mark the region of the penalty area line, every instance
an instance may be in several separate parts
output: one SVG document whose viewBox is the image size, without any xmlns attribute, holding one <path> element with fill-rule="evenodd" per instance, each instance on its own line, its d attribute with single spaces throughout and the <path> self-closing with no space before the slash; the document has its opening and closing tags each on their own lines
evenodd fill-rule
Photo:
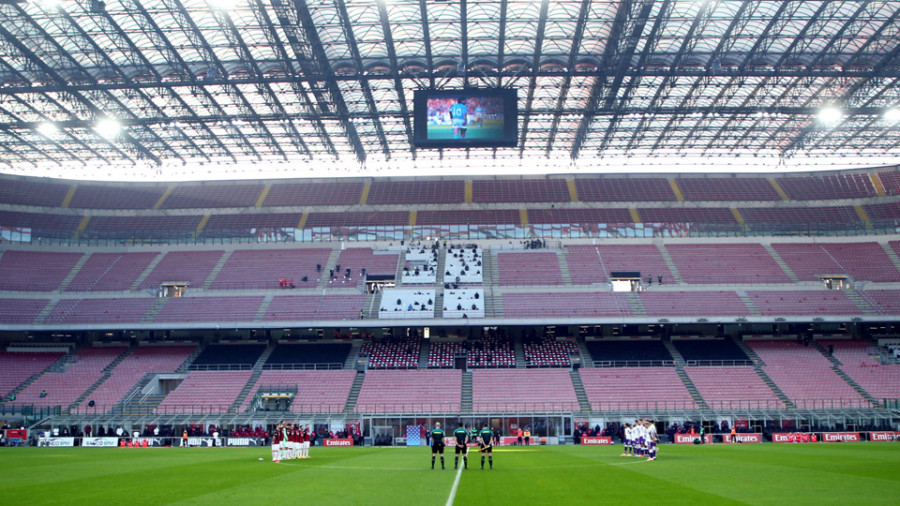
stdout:
<svg viewBox="0 0 900 506">
<path fill-rule="evenodd" d="M 456 476 L 447 501 L 445 506 L 452 506 L 457 492 L 462 472 L 465 466 L 466 465 L 458 467 Z"/>
</svg>

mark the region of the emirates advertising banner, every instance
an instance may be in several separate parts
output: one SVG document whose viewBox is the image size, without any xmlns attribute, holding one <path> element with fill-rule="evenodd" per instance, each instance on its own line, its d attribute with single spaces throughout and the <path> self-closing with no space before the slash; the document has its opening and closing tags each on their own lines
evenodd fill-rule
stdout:
<svg viewBox="0 0 900 506">
<path fill-rule="evenodd" d="M 677 444 L 693 444 L 695 439 L 699 439 L 700 438 L 699 434 L 674 434 L 674 442 Z M 703 436 L 706 444 L 712 444 L 712 435 L 707 434 Z"/>
<path fill-rule="evenodd" d="M 762 434 L 758 433 L 738 433 L 734 435 L 734 439 L 738 442 L 743 443 L 762 443 Z M 723 434 L 723 442 L 728 443 L 732 442 L 732 434 Z"/>
<path fill-rule="evenodd" d="M 603 436 L 601 437 L 595 437 L 583 436 L 581 442 L 582 445 L 612 445 L 613 443 L 612 438 Z"/>
</svg>

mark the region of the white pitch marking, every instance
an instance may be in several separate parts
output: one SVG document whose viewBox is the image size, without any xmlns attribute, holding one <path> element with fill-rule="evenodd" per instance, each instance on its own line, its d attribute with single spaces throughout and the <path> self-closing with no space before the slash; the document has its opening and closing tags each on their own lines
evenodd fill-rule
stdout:
<svg viewBox="0 0 900 506">
<path fill-rule="evenodd" d="M 449 496 L 447 501 L 446 506 L 452 506 L 456 495 L 461 476 L 463 470 L 465 466 L 458 467 L 459 468 Z"/>
</svg>

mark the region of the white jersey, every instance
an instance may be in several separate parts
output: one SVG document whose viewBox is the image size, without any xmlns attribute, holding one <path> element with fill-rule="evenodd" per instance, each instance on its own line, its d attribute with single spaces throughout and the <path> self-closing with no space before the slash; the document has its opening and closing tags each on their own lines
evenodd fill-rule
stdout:
<svg viewBox="0 0 900 506">
<path fill-rule="evenodd" d="M 632 441 L 633 439 L 633 429 L 627 426 L 624 430 L 625 439 L 628 441 Z"/>
<path fill-rule="evenodd" d="M 639 440 L 639 439 L 644 437 L 644 433 L 645 429 L 643 426 L 637 425 L 634 428 L 633 432 L 633 436 L 634 440 Z"/>
<path fill-rule="evenodd" d="M 654 425 L 650 425 L 650 426 L 646 428 L 648 441 L 652 441 L 653 442 L 658 441 L 658 435 L 656 427 Z"/>
</svg>

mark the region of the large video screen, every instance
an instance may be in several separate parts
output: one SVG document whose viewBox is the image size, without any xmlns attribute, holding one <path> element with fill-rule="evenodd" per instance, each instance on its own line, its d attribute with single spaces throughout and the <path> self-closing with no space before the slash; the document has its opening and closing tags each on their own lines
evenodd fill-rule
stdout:
<svg viewBox="0 0 900 506">
<path fill-rule="evenodd" d="M 416 90 L 414 97 L 414 138 L 416 147 L 433 147 L 437 148 L 460 147 L 509 147 L 517 145 L 517 92 L 513 89 L 466 89 L 462 90 Z"/>
</svg>

